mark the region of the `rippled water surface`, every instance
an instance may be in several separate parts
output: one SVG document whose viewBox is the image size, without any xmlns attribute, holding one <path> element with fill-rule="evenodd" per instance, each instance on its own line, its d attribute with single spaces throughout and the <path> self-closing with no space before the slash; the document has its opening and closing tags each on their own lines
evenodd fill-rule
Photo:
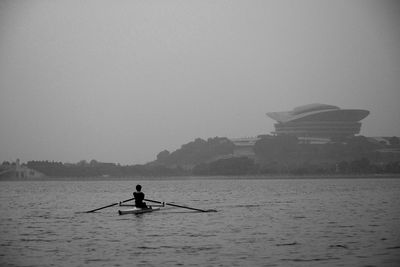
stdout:
<svg viewBox="0 0 400 267">
<path fill-rule="evenodd" d="M 194 266 L 400 266 L 400 179 L 330 179 L 268 180 L 223 179 L 213 180 L 140 181 L 147 198 L 205 209 L 217 209 L 218 212 L 204 213 L 169 207 L 156 212 L 139 215 L 118 215 L 117 210 L 123 207 L 112 207 L 93 213 L 82 212 L 130 198 L 137 181 L 92 181 L 84 182 L 70 181 L 0 182 L 0 266 Z"/>
</svg>

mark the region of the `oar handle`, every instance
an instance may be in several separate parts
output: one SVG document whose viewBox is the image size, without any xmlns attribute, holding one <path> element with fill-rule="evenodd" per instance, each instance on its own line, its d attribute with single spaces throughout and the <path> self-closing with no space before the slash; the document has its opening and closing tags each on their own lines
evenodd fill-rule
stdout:
<svg viewBox="0 0 400 267">
<path fill-rule="evenodd" d="M 176 207 L 188 209 L 202 212 L 216 212 L 216 210 L 206 210 L 200 209 L 184 206 L 179 205 L 170 203 L 163 202 L 147 199 L 145 199 L 143 200 L 155 203 L 163 204 Z"/>
<path fill-rule="evenodd" d="M 88 213 L 94 212 L 96 211 L 110 207 L 117 205 L 120 203 L 123 203 L 134 200 L 134 198 L 130 198 L 132 199 L 123 200 L 125 201 L 115 203 L 102 207 L 92 210 L 85 212 Z"/>
</svg>

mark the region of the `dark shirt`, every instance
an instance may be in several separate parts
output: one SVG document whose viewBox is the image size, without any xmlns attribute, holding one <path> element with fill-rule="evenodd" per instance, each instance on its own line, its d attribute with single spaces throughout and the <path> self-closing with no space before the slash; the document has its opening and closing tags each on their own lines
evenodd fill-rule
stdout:
<svg viewBox="0 0 400 267">
<path fill-rule="evenodd" d="M 147 207 L 145 203 L 143 201 L 145 197 L 145 194 L 142 192 L 134 192 L 133 195 L 135 199 L 135 206 L 139 208 L 145 208 Z"/>
</svg>

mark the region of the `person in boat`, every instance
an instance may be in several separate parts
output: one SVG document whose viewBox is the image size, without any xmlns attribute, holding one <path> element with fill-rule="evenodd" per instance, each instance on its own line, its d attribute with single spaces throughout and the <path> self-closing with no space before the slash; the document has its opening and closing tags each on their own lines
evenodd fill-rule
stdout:
<svg viewBox="0 0 400 267">
<path fill-rule="evenodd" d="M 143 203 L 144 197 L 145 199 L 145 195 L 142 191 L 141 193 L 142 186 L 138 184 L 136 187 L 136 192 L 133 192 L 133 195 L 135 199 L 135 206 L 138 208 L 145 209 L 150 208 L 152 207 L 148 207 L 144 201 Z"/>
</svg>

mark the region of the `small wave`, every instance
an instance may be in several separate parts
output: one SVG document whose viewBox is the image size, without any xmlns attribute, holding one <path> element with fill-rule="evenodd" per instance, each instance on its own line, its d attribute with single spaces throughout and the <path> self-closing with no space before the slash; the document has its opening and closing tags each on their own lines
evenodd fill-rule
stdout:
<svg viewBox="0 0 400 267">
<path fill-rule="evenodd" d="M 102 258 L 104 259 L 96 258 L 92 258 L 94 259 L 87 259 L 85 260 L 85 264 L 100 262 L 109 262 L 113 260 L 111 259 L 106 259 Z"/>
<path fill-rule="evenodd" d="M 336 227 L 340 228 L 352 228 L 355 226 L 353 225 L 340 225 Z"/>
<path fill-rule="evenodd" d="M 178 249 L 190 253 L 197 253 L 201 251 L 212 251 L 219 248 L 220 247 L 210 246 L 193 247 L 191 246 L 184 246 Z"/>
<path fill-rule="evenodd" d="M 321 261 L 338 260 L 341 258 L 321 258 L 305 259 L 300 259 L 296 258 L 294 259 L 281 259 L 281 261 L 285 261 L 302 262 L 306 262 Z"/>
<path fill-rule="evenodd" d="M 159 249 L 159 247 L 153 247 L 141 246 L 136 248 L 146 250 L 152 250 Z"/>
<path fill-rule="evenodd" d="M 40 239 L 27 239 L 23 238 L 21 239 L 20 240 L 20 241 L 25 242 L 45 242 L 50 243 L 48 242 L 52 242 L 55 240 Z"/>
<path fill-rule="evenodd" d="M 190 234 L 187 236 L 192 237 L 205 237 L 203 238 L 209 237 L 213 237 L 217 235 L 213 234 L 201 234 L 197 233 L 199 234 Z"/>
<path fill-rule="evenodd" d="M 306 216 L 294 216 L 293 219 L 302 219 L 306 218 Z"/>
<path fill-rule="evenodd" d="M 385 249 L 400 249 L 400 246 L 395 246 L 393 247 L 388 247 Z"/>
<path fill-rule="evenodd" d="M 259 207 L 263 205 L 255 204 L 241 204 L 243 205 L 238 205 L 235 207 L 244 207 L 244 208 Z"/>
<path fill-rule="evenodd" d="M 295 203 L 295 201 L 274 201 L 273 204 L 290 204 Z"/>
<path fill-rule="evenodd" d="M 331 245 L 328 247 L 333 248 L 343 248 L 348 249 L 348 246 L 344 245 L 337 244 L 339 245 Z"/>
<path fill-rule="evenodd" d="M 293 243 L 288 243 L 276 244 L 276 246 L 287 246 L 298 245 L 298 243 L 296 242 L 291 242 Z"/>
</svg>

